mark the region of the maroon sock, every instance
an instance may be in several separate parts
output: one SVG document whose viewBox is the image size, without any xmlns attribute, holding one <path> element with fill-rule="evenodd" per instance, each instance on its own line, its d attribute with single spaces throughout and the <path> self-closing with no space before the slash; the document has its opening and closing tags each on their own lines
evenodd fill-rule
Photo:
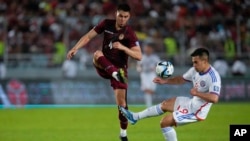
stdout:
<svg viewBox="0 0 250 141">
<path fill-rule="evenodd" d="M 113 72 L 118 70 L 117 69 L 109 60 L 108 60 L 103 56 L 99 57 L 97 60 L 98 64 L 102 66 L 106 72 L 108 72 L 111 76 Z"/>
<path fill-rule="evenodd" d="M 120 126 L 120 128 L 125 130 L 126 128 L 127 130 L 128 123 L 128 119 L 127 121 L 126 116 L 125 118 L 119 109 L 118 107 L 119 114 Z M 126 109 L 128 109 L 127 105 L 125 108 Z"/>
</svg>

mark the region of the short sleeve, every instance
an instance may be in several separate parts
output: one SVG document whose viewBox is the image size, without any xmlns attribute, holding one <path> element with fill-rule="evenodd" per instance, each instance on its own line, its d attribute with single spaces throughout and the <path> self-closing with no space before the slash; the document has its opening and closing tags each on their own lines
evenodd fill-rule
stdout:
<svg viewBox="0 0 250 141">
<path fill-rule="evenodd" d="M 136 46 L 140 46 L 138 39 L 135 33 L 130 26 L 128 29 L 128 35 L 127 33 L 129 40 L 128 44 L 129 42 L 128 47 L 130 48 Z"/>
<path fill-rule="evenodd" d="M 183 74 L 183 79 L 187 80 L 188 81 L 192 81 L 192 77 L 195 73 L 196 72 L 194 68 L 192 68 L 194 67 L 190 68 L 187 72 Z"/>
<path fill-rule="evenodd" d="M 101 21 L 98 25 L 93 28 L 98 34 L 101 34 L 105 29 L 106 20 L 102 20 L 104 21 Z"/>
<path fill-rule="evenodd" d="M 209 88 L 209 92 L 212 93 L 219 95 L 220 95 L 221 87 L 221 79 L 219 75 L 218 74 L 217 72 L 215 75 L 215 78 L 213 80 L 215 81 L 211 81 L 211 84 Z"/>
</svg>

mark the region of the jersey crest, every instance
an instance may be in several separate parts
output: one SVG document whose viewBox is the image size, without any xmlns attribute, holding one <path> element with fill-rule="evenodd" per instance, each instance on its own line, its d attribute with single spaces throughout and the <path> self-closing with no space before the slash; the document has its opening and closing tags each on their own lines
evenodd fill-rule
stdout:
<svg viewBox="0 0 250 141">
<path fill-rule="evenodd" d="M 121 33 L 118 38 L 119 40 L 123 40 L 125 36 L 123 33 Z"/>
<path fill-rule="evenodd" d="M 206 86 L 206 82 L 203 80 L 200 81 L 200 86 L 203 87 L 205 87 Z"/>
</svg>

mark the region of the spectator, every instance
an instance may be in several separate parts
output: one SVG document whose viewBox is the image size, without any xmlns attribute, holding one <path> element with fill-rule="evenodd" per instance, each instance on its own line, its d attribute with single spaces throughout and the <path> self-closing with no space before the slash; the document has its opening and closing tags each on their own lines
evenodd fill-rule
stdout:
<svg viewBox="0 0 250 141">
<path fill-rule="evenodd" d="M 172 36 L 169 36 L 163 39 L 165 40 L 163 40 L 166 50 L 166 55 L 170 61 L 171 60 L 173 63 L 174 61 L 174 57 L 177 55 L 178 51 L 178 47 L 176 39 Z"/>
<path fill-rule="evenodd" d="M 62 64 L 64 59 L 65 59 L 66 51 L 67 53 L 66 48 L 66 46 L 62 39 L 57 41 L 54 43 L 55 52 L 54 50 L 54 53 L 52 65 L 54 66 L 58 66 Z"/>
<path fill-rule="evenodd" d="M 230 1 L 221 1 L 193 0 L 189 1 L 185 0 L 156 1 L 148 0 L 136 0 L 128 2 L 136 9 L 131 13 L 140 18 L 132 18 L 131 21 L 137 32 L 138 36 L 142 42 L 148 39 L 152 39 L 152 42 L 158 43 L 156 52 L 161 52 L 165 49 L 163 41 L 166 35 L 173 35 L 173 39 L 166 41 L 168 45 L 167 47 L 174 46 L 172 41 L 176 40 L 177 45 L 180 45 L 180 49 L 176 53 L 178 54 L 185 52 L 191 47 L 197 48 L 198 47 L 206 46 L 214 50 L 215 53 L 219 52 L 224 53 L 227 61 L 232 61 L 236 54 L 236 41 L 240 40 L 242 53 L 248 55 L 250 52 L 248 40 L 249 24 L 248 15 L 250 7 L 249 1 L 245 0 Z M 113 1 L 107 0 L 103 1 L 91 0 L 93 1 L 79 0 L 72 1 L 66 0 L 39 1 L 35 0 L 0 0 L 0 33 L 6 33 L 4 40 L 7 39 L 8 50 L 11 55 L 12 59 L 18 63 L 24 59 L 16 55 L 25 53 L 32 54 L 33 52 L 49 55 L 53 54 L 53 46 L 60 36 L 64 37 L 66 46 L 72 46 L 80 36 L 91 28 L 106 15 L 108 18 L 113 16 L 114 5 L 122 1 Z M 91 53 L 98 47 L 94 40 L 89 46 L 87 51 Z M 235 24 L 237 19 L 240 19 L 240 28 L 237 29 Z M 174 49 L 170 47 L 169 53 L 171 49 L 175 53 Z"/>
<path fill-rule="evenodd" d="M 80 70 L 84 70 L 87 69 L 88 65 L 92 65 L 92 58 L 91 54 L 89 54 L 85 48 L 83 48 L 79 50 L 77 55 L 76 55 L 78 59 L 79 57 L 79 68 Z"/>
<path fill-rule="evenodd" d="M 77 64 L 75 60 L 76 59 L 71 58 L 73 59 L 67 59 L 63 62 L 62 67 L 62 74 L 64 78 L 68 78 L 71 79 L 76 77 L 77 73 Z"/>
<path fill-rule="evenodd" d="M 229 71 L 229 66 L 227 61 L 221 56 L 218 56 L 220 57 L 216 57 L 218 58 L 214 61 L 213 66 L 218 72 L 219 73 L 221 77 L 226 77 Z"/>
<path fill-rule="evenodd" d="M 233 76 L 244 76 L 246 74 L 247 68 L 246 64 L 245 64 L 241 58 L 237 57 L 236 57 L 233 63 L 231 70 Z"/>
</svg>

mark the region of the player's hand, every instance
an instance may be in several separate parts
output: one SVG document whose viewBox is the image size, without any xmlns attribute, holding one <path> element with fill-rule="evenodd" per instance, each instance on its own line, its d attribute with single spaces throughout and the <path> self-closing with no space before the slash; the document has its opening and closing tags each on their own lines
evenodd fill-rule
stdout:
<svg viewBox="0 0 250 141">
<path fill-rule="evenodd" d="M 117 41 L 118 42 L 113 42 L 112 47 L 116 49 L 122 50 L 124 47 L 121 43 Z"/>
<path fill-rule="evenodd" d="M 71 49 L 67 54 L 67 59 L 71 59 L 77 52 L 77 50 L 75 49 Z"/>
<path fill-rule="evenodd" d="M 198 92 L 198 89 L 195 87 L 190 90 L 190 94 L 194 96 L 197 96 Z"/>
<path fill-rule="evenodd" d="M 166 80 L 160 77 L 157 77 L 153 79 L 153 82 L 159 84 L 165 84 L 166 82 Z"/>
</svg>

